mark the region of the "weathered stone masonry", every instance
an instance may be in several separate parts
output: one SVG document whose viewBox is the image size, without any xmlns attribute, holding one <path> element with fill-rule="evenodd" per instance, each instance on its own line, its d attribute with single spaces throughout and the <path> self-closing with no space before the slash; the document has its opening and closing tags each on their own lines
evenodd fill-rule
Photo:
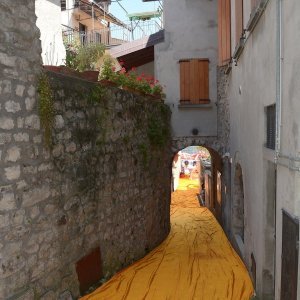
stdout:
<svg viewBox="0 0 300 300">
<path fill-rule="evenodd" d="M 41 64 L 38 36 L 35 25 L 34 0 L 17 3 L 9 1 L 1 1 L 0 9 L 0 170 L 0 299 L 57 299 L 67 290 L 76 298 L 79 294 L 75 263 L 98 245 L 101 250 L 104 275 L 108 276 L 142 256 L 162 241 L 169 232 L 170 166 L 171 157 L 169 136 L 158 128 L 168 128 L 170 112 L 164 105 L 137 97 L 118 89 L 107 89 L 105 97 L 100 97 L 103 91 L 94 87 L 98 86 L 81 80 L 48 73 L 55 98 L 55 120 L 52 135 L 53 146 L 50 151 L 45 145 L 38 112 L 36 87 Z"/>
</svg>

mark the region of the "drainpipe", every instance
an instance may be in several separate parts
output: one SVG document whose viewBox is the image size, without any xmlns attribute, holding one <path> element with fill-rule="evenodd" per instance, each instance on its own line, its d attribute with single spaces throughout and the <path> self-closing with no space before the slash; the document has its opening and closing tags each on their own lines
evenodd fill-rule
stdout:
<svg viewBox="0 0 300 300">
<path fill-rule="evenodd" d="M 283 62 L 282 53 L 282 0 L 277 0 L 277 5 L 276 28 L 276 133 L 275 156 L 275 160 L 276 165 L 278 163 L 278 159 L 281 151 L 281 138 L 282 116 L 282 107 L 281 109 L 282 101 L 282 60 Z"/>
<path fill-rule="evenodd" d="M 278 161 L 281 150 L 281 138 L 282 116 L 282 65 L 283 61 L 282 52 L 282 0 L 277 0 L 276 5 L 276 66 L 276 134 L 275 153 L 275 157 L 274 161 L 277 166 L 280 162 Z M 275 217 L 274 231 L 275 229 L 274 236 L 275 241 L 274 260 L 274 280 L 273 284 L 274 294 L 275 296 L 277 294 L 276 289 L 276 283 L 277 277 L 276 266 L 277 252 L 276 248 L 277 222 L 277 172 L 276 170 L 276 174 L 275 207 L 275 214 L 274 219 Z"/>
</svg>

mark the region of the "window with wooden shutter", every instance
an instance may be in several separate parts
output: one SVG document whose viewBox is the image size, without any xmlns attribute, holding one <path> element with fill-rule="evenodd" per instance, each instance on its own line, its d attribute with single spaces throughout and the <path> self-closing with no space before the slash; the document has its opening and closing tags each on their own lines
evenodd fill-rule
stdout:
<svg viewBox="0 0 300 300">
<path fill-rule="evenodd" d="M 218 30 L 219 52 L 219 66 L 223 66 L 229 63 L 231 59 L 231 1 L 229 0 L 219 0 L 218 5 Z"/>
<path fill-rule="evenodd" d="M 235 0 L 235 23 L 236 35 L 236 39 L 235 44 L 238 44 L 242 35 L 243 35 L 243 0 Z"/>
<path fill-rule="evenodd" d="M 183 104 L 194 104 L 209 103 L 209 59 L 189 59 L 187 60 L 180 60 L 180 102 Z"/>
</svg>

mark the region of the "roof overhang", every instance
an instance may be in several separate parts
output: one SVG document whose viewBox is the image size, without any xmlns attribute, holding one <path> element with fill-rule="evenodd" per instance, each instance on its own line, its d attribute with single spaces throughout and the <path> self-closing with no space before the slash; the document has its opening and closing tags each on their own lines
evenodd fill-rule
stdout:
<svg viewBox="0 0 300 300">
<path fill-rule="evenodd" d="M 124 62 L 124 67 L 128 70 L 134 67 L 138 67 L 147 63 L 154 61 L 154 46 L 159 43 L 164 41 L 164 30 L 163 30 L 144 38 L 127 43 L 120 45 L 110 49 L 109 52 L 111 55 L 119 60 Z"/>
</svg>

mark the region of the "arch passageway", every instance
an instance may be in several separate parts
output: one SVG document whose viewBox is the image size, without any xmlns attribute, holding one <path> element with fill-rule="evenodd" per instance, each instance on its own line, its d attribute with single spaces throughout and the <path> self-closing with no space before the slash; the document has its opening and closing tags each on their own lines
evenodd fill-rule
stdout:
<svg viewBox="0 0 300 300">
<path fill-rule="evenodd" d="M 218 222 L 208 208 L 200 206 L 196 195 L 199 191 L 199 180 L 195 179 L 181 178 L 176 191 L 172 193 L 171 212 L 171 232 L 165 241 L 146 256 L 126 269 L 116 274 L 113 278 L 91 294 L 81 299 L 118 300 L 118 299 L 129 300 L 147 299 L 152 300 L 183 300 L 187 299 L 194 300 L 213 300 L 220 299 L 249 300 L 253 293 L 253 287 L 247 271 L 243 263 L 231 246 Z"/>
</svg>

